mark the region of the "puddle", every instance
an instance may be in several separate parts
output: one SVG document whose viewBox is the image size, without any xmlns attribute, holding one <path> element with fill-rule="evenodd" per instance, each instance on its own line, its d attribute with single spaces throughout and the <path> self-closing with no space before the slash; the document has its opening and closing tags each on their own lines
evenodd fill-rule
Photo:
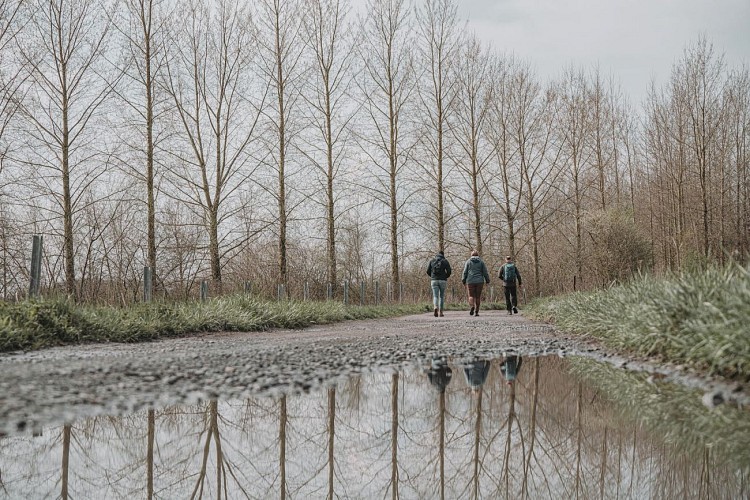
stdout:
<svg viewBox="0 0 750 500">
<path fill-rule="evenodd" d="M 210 402 L 145 411 L 122 417 L 95 417 L 65 425 L 45 427 L 40 434 L 0 438 L 0 498 L 432 498 L 747 498 L 750 490 L 750 412 L 724 405 L 709 410 L 702 402 L 700 391 L 656 382 L 645 374 L 628 372 L 582 358 L 508 358 L 470 362 L 450 359 L 406 372 L 361 374 L 327 390 L 291 396 Z"/>
</svg>

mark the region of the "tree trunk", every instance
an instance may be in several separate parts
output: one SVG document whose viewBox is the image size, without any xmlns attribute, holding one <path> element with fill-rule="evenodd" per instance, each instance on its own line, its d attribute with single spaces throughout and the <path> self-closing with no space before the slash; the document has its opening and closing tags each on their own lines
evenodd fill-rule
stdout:
<svg viewBox="0 0 750 500">
<path fill-rule="evenodd" d="M 279 13 L 277 9 L 276 14 L 275 46 L 276 52 L 276 65 L 277 73 L 276 78 L 279 120 L 278 125 L 278 151 L 279 155 L 278 164 L 278 205 L 279 215 L 278 266 L 278 278 L 280 283 L 286 286 L 288 285 L 287 274 L 287 210 L 286 205 L 285 174 L 286 135 L 285 124 L 285 110 L 284 94 L 285 90 L 283 65 L 281 49 Z"/>
</svg>

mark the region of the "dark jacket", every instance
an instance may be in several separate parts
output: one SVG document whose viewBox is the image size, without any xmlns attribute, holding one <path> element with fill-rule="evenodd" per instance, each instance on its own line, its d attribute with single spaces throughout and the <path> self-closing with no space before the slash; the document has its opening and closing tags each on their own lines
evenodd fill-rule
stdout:
<svg viewBox="0 0 750 500">
<path fill-rule="evenodd" d="M 520 370 L 522 363 L 522 358 L 519 356 L 509 356 L 501 363 L 500 369 L 507 381 L 512 381 L 516 379 L 517 375 Z"/>
<path fill-rule="evenodd" d="M 440 366 L 431 368 L 427 373 L 430 383 L 441 393 L 445 392 L 446 388 L 452 379 L 452 369 L 445 365 L 440 365 Z"/>
<path fill-rule="evenodd" d="M 486 265 L 480 257 L 476 256 L 473 256 L 466 261 L 463 271 L 462 278 L 462 284 L 475 284 L 490 283 L 490 277 Z"/>
<path fill-rule="evenodd" d="M 478 360 L 472 362 L 467 366 L 464 367 L 464 373 L 467 383 L 472 389 L 480 387 L 485 383 L 490 369 L 490 361 L 486 360 Z"/>
<path fill-rule="evenodd" d="M 452 270 L 448 260 L 441 254 L 437 254 L 434 258 L 429 261 L 427 269 L 427 275 L 433 280 L 446 280 L 450 277 Z"/>
<path fill-rule="evenodd" d="M 505 280 L 505 269 L 507 264 L 504 264 L 501 268 L 498 277 L 503 280 L 505 286 L 516 286 L 516 280 Z M 522 285 L 522 281 L 519 269 L 515 264 L 515 263 L 510 262 L 514 265 L 516 272 L 515 272 L 518 285 Z"/>
</svg>

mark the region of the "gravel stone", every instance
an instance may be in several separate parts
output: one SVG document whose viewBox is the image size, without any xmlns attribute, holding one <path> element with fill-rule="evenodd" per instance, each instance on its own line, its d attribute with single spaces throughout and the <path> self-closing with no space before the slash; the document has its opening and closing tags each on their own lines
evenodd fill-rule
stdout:
<svg viewBox="0 0 750 500">
<path fill-rule="evenodd" d="M 36 352 L 0 354 L 0 434 L 35 432 L 43 426 L 95 415 L 119 415 L 137 408 L 149 408 L 175 404 L 188 404 L 212 398 L 236 398 L 302 392 L 332 385 L 349 375 L 368 371 L 397 370 L 405 366 L 429 366 L 431 358 L 451 357 L 458 362 L 479 358 L 496 358 L 511 353 L 526 356 L 555 355 L 559 356 L 582 355 L 653 373 L 668 373 L 672 379 L 709 391 L 721 391 L 725 400 L 740 404 L 750 404 L 747 394 L 724 381 L 696 377 L 675 368 L 660 366 L 643 359 L 627 358 L 610 353 L 590 339 L 582 340 L 557 331 L 548 325 L 532 322 L 520 315 L 508 316 L 502 311 L 486 311 L 479 317 L 468 316 L 462 311 L 448 311 L 444 318 L 435 318 L 431 313 L 384 320 L 351 321 L 300 330 L 279 330 L 260 332 L 223 332 L 137 344 L 102 344 L 59 347 Z"/>
</svg>

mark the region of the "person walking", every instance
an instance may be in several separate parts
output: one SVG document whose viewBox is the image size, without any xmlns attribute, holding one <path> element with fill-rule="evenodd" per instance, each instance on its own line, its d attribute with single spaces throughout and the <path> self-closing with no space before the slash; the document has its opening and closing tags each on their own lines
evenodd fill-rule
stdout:
<svg viewBox="0 0 750 500">
<path fill-rule="evenodd" d="M 473 392 L 478 392 L 480 388 L 484 385 L 488 376 L 491 364 L 489 360 L 473 360 L 464 367 L 464 374 L 466 382 Z"/>
<path fill-rule="evenodd" d="M 511 256 L 506 256 L 506 262 L 501 268 L 498 277 L 504 282 L 504 291 L 506 302 L 506 307 L 509 315 L 511 315 L 518 312 L 517 288 L 516 283 L 519 287 L 522 286 L 522 281 L 520 273 L 518 269 L 513 261 Z"/>
<path fill-rule="evenodd" d="M 452 371 L 450 367 L 448 367 L 447 362 L 443 359 L 433 359 L 431 362 L 431 366 L 427 373 L 429 382 L 441 393 L 444 393 L 452 378 Z"/>
<path fill-rule="evenodd" d="M 520 370 L 522 363 L 522 356 L 513 355 L 506 357 L 500 366 L 500 369 L 508 384 L 512 384 L 516 379 Z"/>
<path fill-rule="evenodd" d="M 462 283 L 467 286 L 467 291 L 470 308 L 470 315 L 474 315 L 478 316 L 481 303 L 481 296 L 484 283 L 490 284 L 490 277 L 484 261 L 480 258 L 477 250 L 473 250 L 470 257 L 465 263 L 462 275 Z"/>
<path fill-rule="evenodd" d="M 435 317 L 443 317 L 444 304 L 445 300 L 445 294 L 447 286 L 447 279 L 451 276 L 452 270 L 449 261 L 446 259 L 442 250 L 436 254 L 434 258 L 429 261 L 427 268 L 427 275 L 430 276 L 433 296 L 434 312 Z"/>
</svg>

